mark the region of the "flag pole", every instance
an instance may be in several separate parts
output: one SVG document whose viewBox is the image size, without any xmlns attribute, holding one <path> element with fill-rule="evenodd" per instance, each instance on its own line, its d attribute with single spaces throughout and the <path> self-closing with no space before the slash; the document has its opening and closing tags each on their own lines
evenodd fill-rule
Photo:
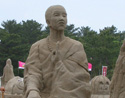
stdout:
<svg viewBox="0 0 125 98">
<path fill-rule="evenodd" d="M 18 62 L 18 77 L 19 75 L 19 60 Z"/>
<path fill-rule="evenodd" d="M 19 67 L 18 69 L 18 77 L 19 75 Z"/>
</svg>

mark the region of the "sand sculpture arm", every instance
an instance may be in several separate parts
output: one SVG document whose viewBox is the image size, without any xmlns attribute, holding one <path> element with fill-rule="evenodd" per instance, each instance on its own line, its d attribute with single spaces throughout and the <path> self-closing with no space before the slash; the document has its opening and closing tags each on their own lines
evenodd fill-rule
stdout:
<svg viewBox="0 0 125 98">
<path fill-rule="evenodd" d="M 25 86 L 24 91 L 25 95 L 24 98 L 27 98 L 28 95 L 31 91 L 39 93 L 41 88 L 43 88 L 42 85 L 43 87 L 42 82 L 42 71 L 40 66 L 39 53 L 38 49 L 39 45 L 36 43 L 37 44 L 33 44 L 30 50 L 28 58 L 27 57 L 24 73 L 24 84 L 25 84 L 24 88 Z"/>
</svg>

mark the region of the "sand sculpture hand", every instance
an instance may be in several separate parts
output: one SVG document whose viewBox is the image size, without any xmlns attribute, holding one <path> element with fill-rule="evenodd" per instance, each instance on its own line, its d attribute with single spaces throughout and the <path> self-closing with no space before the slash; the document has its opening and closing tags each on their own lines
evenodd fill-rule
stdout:
<svg viewBox="0 0 125 98">
<path fill-rule="evenodd" d="M 30 91 L 30 92 L 27 98 L 41 98 L 38 92 L 36 91 Z"/>
<path fill-rule="evenodd" d="M 56 45 L 56 51 L 55 49 L 52 53 L 52 55 L 51 59 L 54 64 L 55 64 L 59 61 L 61 60 L 61 56 L 59 50 L 59 44 L 61 43 L 57 42 Z"/>
</svg>

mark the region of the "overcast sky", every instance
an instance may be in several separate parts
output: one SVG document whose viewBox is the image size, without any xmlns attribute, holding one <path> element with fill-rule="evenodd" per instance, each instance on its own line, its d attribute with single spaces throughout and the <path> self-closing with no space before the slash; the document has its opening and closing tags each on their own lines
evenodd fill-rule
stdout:
<svg viewBox="0 0 125 98">
<path fill-rule="evenodd" d="M 74 27 L 88 26 L 92 29 L 96 31 L 99 31 L 99 29 L 103 29 L 105 27 L 114 25 L 117 29 L 121 31 L 125 31 L 125 0 L 0 0 L 0 24 L 4 21 L 11 20 L 15 19 L 18 23 L 22 21 L 22 20 L 26 21 L 27 20 L 31 20 L 31 19 L 35 20 L 39 23 L 44 24 L 44 26 L 46 26 L 45 17 L 45 12 L 48 7 L 52 5 L 60 5 L 64 6 L 67 12 L 68 16 L 68 24 L 73 24 L 76 26 Z M 1 28 L 1 24 L 0 26 Z"/>
</svg>

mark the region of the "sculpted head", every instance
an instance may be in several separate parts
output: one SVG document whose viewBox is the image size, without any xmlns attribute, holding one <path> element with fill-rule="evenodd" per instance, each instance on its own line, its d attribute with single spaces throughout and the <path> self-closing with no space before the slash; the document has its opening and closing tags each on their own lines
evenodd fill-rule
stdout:
<svg viewBox="0 0 125 98">
<path fill-rule="evenodd" d="M 66 11 L 64 7 L 60 5 L 53 5 L 55 6 L 50 6 L 47 10 L 45 15 L 46 21 L 46 22 L 50 28 L 50 29 L 59 30 L 64 30 L 66 26 L 67 22 L 67 15 Z"/>
<path fill-rule="evenodd" d="M 6 64 L 11 65 L 12 65 L 11 59 L 7 59 Z"/>
<path fill-rule="evenodd" d="M 109 93 L 109 90 L 110 80 L 106 77 L 102 75 L 101 75 L 94 77 L 91 81 L 92 90 L 92 94 L 106 95 L 110 94 Z"/>
</svg>

